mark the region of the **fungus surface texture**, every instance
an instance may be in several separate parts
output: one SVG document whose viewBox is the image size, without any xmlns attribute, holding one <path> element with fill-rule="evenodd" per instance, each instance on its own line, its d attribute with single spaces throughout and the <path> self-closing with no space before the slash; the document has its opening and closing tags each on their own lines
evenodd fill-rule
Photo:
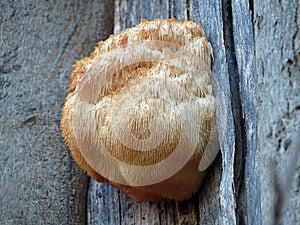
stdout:
<svg viewBox="0 0 300 225">
<path fill-rule="evenodd" d="M 116 35 L 111 35 L 107 40 L 99 42 L 93 53 L 88 57 L 76 62 L 73 72 L 70 77 L 69 93 L 62 111 L 61 128 L 63 137 L 75 161 L 90 176 L 100 182 L 108 182 L 113 186 L 121 189 L 137 201 L 156 201 L 167 198 L 179 201 L 190 198 L 199 188 L 205 177 L 205 171 L 199 171 L 198 167 L 205 151 L 213 151 L 217 146 L 209 144 L 214 129 L 215 111 L 215 99 L 212 93 L 211 68 L 212 58 L 211 48 L 200 23 L 189 21 L 180 22 L 174 19 L 162 20 L 157 19 L 151 22 L 144 20 L 137 26 L 123 31 Z"/>
</svg>

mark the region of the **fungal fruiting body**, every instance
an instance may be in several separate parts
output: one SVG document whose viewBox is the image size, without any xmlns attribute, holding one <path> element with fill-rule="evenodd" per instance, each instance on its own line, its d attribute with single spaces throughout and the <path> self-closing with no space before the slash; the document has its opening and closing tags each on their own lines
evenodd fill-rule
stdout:
<svg viewBox="0 0 300 225">
<path fill-rule="evenodd" d="M 91 56 L 76 63 L 74 71 L 71 75 L 69 89 L 73 91 L 67 96 L 62 112 L 61 128 L 63 137 L 73 157 L 79 166 L 98 182 L 108 182 L 131 196 L 137 201 L 155 201 L 166 198 L 177 200 L 183 200 L 190 197 L 197 191 L 205 176 L 205 172 L 197 170 L 204 151 L 209 151 L 207 147 L 213 127 L 214 113 L 214 101 L 210 76 L 212 55 L 210 46 L 205 36 L 201 24 L 190 21 L 181 22 L 174 19 L 162 20 L 157 19 L 151 22 L 144 20 L 139 25 L 111 36 L 105 41 L 98 44 Z"/>
</svg>

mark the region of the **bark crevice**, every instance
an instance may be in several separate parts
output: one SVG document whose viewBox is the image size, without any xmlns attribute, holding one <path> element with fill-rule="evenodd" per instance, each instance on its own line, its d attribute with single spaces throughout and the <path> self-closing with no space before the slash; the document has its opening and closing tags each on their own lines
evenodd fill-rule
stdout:
<svg viewBox="0 0 300 225">
<path fill-rule="evenodd" d="M 239 85 L 240 83 L 240 76 L 237 63 L 237 59 L 235 53 L 234 45 L 233 28 L 232 1 L 230 0 L 223 0 L 222 3 L 222 15 L 224 23 L 224 39 L 226 54 L 226 59 L 228 63 L 228 68 L 232 109 L 234 121 L 235 137 L 235 148 L 234 171 L 234 181 L 235 195 L 236 201 L 239 206 L 240 207 L 236 207 L 236 214 L 237 224 L 245 224 L 244 218 L 245 214 L 244 207 L 245 209 L 244 196 L 245 186 L 244 182 L 245 162 L 246 153 L 247 149 L 246 142 L 246 136 L 245 125 L 244 120 L 242 114 L 241 93 Z"/>
</svg>

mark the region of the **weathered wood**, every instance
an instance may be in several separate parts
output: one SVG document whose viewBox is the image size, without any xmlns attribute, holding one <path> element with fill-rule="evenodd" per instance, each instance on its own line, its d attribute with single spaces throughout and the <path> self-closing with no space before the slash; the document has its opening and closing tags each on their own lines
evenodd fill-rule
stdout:
<svg viewBox="0 0 300 225">
<path fill-rule="evenodd" d="M 260 206 L 256 204 L 259 199 L 259 192 L 258 177 L 255 166 L 256 138 L 256 127 L 254 97 L 253 93 L 255 85 L 245 87 L 241 92 L 235 88 L 247 80 L 251 81 L 255 80 L 255 71 L 253 58 L 254 52 L 252 27 L 249 8 L 246 1 L 234 2 L 231 5 L 229 1 L 190 1 L 178 0 L 168 1 L 164 0 L 158 1 L 130 1 L 117 0 L 115 10 L 115 25 L 114 32 L 136 25 L 143 18 L 150 20 L 157 18 L 165 19 L 175 17 L 180 20 L 191 19 L 202 23 L 207 36 L 212 45 L 214 52 L 214 59 L 213 74 L 215 81 L 216 94 L 219 100 L 218 111 L 218 126 L 222 155 L 222 159 L 218 158 L 212 167 L 206 182 L 196 195 L 190 200 L 178 203 L 171 201 L 166 201 L 154 204 L 147 203 L 137 204 L 119 191 L 105 184 L 99 184 L 91 180 L 88 198 L 88 224 L 218 224 L 260 224 Z M 245 33 L 239 34 L 236 28 L 240 25 L 247 21 Z M 233 35 L 241 35 L 235 40 L 242 40 L 246 37 L 249 42 L 234 43 Z M 251 120 L 243 127 L 243 113 L 248 115 Z M 250 67 L 243 70 L 243 64 L 246 59 L 250 59 Z M 245 184 L 244 175 L 245 169 L 247 178 L 255 182 Z M 234 23 L 232 19 L 232 11 L 242 12 L 234 18 Z M 235 48 L 243 48 L 245 52 L 240 51 L 235 56 Z M 249 152 L 246 165 L 243 158 Z M 242 145 L 242 140 L 246 141 L 247 145 Z M 235 182 L 235 175 L 240 180 Z M 239 61 L 233 65 L 232 60 Z M 236 187 L 240 193 L 235 193 Z M 234 165 L 240 169 L 235 170 Z M 234 163 L 236 159 L 241 161 Z M 253 211 L 257 214 L 252 215 Z"/>
<path fill-rule="evenodd" d="M 237 198 L 244 200 L 244 204 L 240 201 L 236 202 L 239 208 L 244 207 L 244 212 L 239 214 L 240 220 L 247 224 L 261 224 L 261 214 L 260 201 L 260 185 L 256 159 L 257 157 L 257 131 L 256 108 L 256 91 L 257 75 L 255 71 L 254 40 L 254 36 L 251 18 L 251 7 L 247 1 L 241 1 L 235 0 L 231 2 L 232 8 L 232 25 L 234 49 L 236 62 L 234 64 L 239 75 L 236 89 L 239 93 L 240 98 L 241 110 L 242 115 L 239 116 L 239 120 L 241 128 L 241 134 L 240 141 L 244 141 L 241 144 L 241 149 L 242 153 L 240 158 L 236 158 L 237 161 L 243 162 L 242 169 L 242 183 L 241 192 L 240 194 L 237 186 Z M 237 170 L 239 168 L 238 163 L 234 163 Z M 245 218 L 240 218 L 242 214 Z"/>
<path fill-rule="evenodd" d="M 61 109 L 66 92 L 68 77 L 72 70 L 72 64 L 92 51 L 99 39 L 105 38 L 113 31 L 113 6 L 111 1 L 89 1 L 84 3 L 80 1 L 0 1 L 0 153 L 0 169 L 1 173 L 0 182 L 0 224 L 86 224 L 86 196 L 88 185 L 88 178 L 77 166 L 71 158 L 67 149 L 62 140 L 59 127 Z"/>
<path fill-rule="evenodd" d="M 300 0 L 264 1 L 254 0 L 254 7 L 255 37 L 256 66 L 258 77 L 257 91 L 258 109 L 258 152 L 261 187 L 261 199 L 263 224 L 300 224 L 300 206 L 299 178 L 300 176 L 299 163 L 300 148 L 296 145 L 299 138 L 300 130 L 300 34 Z"/>
<path fill-rule="evenodd" d="M 253 36 L 250 7 L 247 0 L 238 1 L 220 0 L 156 0 L 152 1 L 120 0 L 115 1 L 115 17 L 113 13 L 113 1 L 99 1 L 50 3 L 46 1 L 37 3 L 13 1 L 0 1 L 0 131 L 0 170 L 2 174 L 0 181 L 0 210 L 0 221 L 4 224 L 97 224 L 262 224 L 271 224 L 278 204 L 273 199 L 277 195 L 273 178 L 274 171 L 278 173 L 277 177 L 284 177 L 290 155 L 294 156 L 293 151 L 294 135 L 299 131 L 300 85 L 299 75 L 299 1 L 254 1 L 255 36 Z M 218 127 L 222 153 L 210 169 L 206 182 L 192 199 L 179 203 L 168 201 L 153 204 L 149 203 L 137 204 L 124 194 L 106 184 L 99 184 L 92 180 L 89 185 L 89 193 L 87 198 L 88 179 L 74 163 L 61 139 L 59 129 L 60 111 L 66 94 L 67 78 L 72 70 L 71 66 L 76 60 L 88 55 L 97 42 L 107 37 L 112 31 L 114 21 L 114 32 L 138 24 L 141 18 L 174 18 L 181 20 L 190 19 L 201 22 L 214 51 L 214 59 L 213 74 L 215 81 L 216 94 L 219 100 L 218 111 Z M 294 176 L 291 193 L 282 214 L 274 216 L 284 224 L 299 224 L 299 171 Z M 261 203 L 256 158 L 259 158 L 260 178 L 262 185 Z M 256 80 L 259 109 L 256 117 Z M 255 73 L 254 42 L 255 39 L 256 65 L 257 73 Z M 260 135 L 257 139 L 257 122 Z M 255 155 L 258 143 L 259 155 Z M 276 13 L 268 13 L 270 8 Z M 263 208 L 261 217 L 260 204 Z"/>
</svg>

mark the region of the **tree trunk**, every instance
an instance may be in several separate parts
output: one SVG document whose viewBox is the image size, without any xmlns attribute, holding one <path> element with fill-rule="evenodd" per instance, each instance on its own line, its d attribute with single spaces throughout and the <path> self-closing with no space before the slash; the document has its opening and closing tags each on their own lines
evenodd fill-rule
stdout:
<svg viewBox="0 0 300 225">
<path fill-rule="evenodd" d="M 107 37 L 113 30 L 113 4 L 109 0 L 105 1 L 96 1 L 85 3 L 78 1 L 57 1 L 52 3 L 48 1 L 0 1 L 0 116 L 0 169 L 1 173 L 0 182 L 0 218 L 1 224 L 86 224 L 86 203 L 88 184 L 88 178 L 72 160 L 68 151 L 62 140 L 59 126 L 62 108 L 68 82 L 68 76 L 72 70 L 72 64 L 90 52 L 99 40 Z M 104 13 L 108 17 L 103 17 Z"/>
<path fill-rule="evenodd" d="M 265 1 L 227 0 L 160 0 L 146 1 L 130 0 L 74 1 L 37 2 L 29 1 L 0 1 L 0 152 L 0 170 L 2 174 L 0 181 L 0 221 L 4 224 L 189 224 L 300 224 L 299 169 L 296 141 L 300 128 L 300 93 L 299 58 L 300 50 L 299 31 L 299 0 Z M 141 17 L 150 20 L 157 18 L 174 18 L 181 20 L 191 19 L 202 23 L 208 39 L 212 45 L 214 57 L 213 74 L 218 102 L 217 111 L 218 129 L 221 152 L 209 170 L 207 179 L 198 192 L 189 200 L 181 202 L 167 201 L 137 204 L 123 193 L 107 184 L 100 184 L 87 177 L 74 162 L 62 140 L 59 127 L 61 111 L 72 66 L 76 61 L 89 55 L 98 41 L 105 39 L 108 35 L 140 23 Z"/>
<path fill-rule="evenodd" d="M 299 163 L 300 153 L 300 47 L 300 0 L 264 1 L 255 0 L 254 3 L 254 14 L 255 34 L 256 66 L 258 77 L 257 87 L 258 113 L 258 132 L 259 136 L 258 141 L 259 164 L 261 187 L 261 199 L 263 224 L 300 224 L 300 194 L 299 190 L 300 184 L 300 167 Z"/>
</svg>

